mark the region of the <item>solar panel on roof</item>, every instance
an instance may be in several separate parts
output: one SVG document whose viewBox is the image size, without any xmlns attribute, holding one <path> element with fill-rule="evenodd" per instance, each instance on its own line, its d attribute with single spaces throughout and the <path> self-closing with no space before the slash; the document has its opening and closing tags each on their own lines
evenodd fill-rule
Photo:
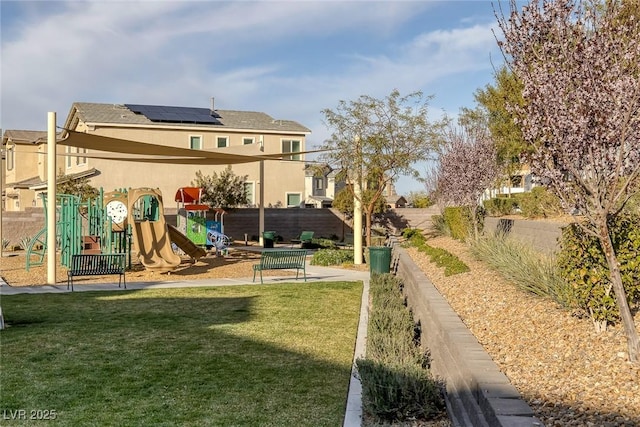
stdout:
<svg viewBox="0 0 640 427">
<path fill-rule="evenodd" d="M 221 117 L 215 112 L 212 114 L 210 110 L 206 108 L 184 107 L 162 106 L 131 104 L 124 104 L 128 109 L 137 114 L 141 114 L 150 120 L 156 122 L 181 123 L 212 124 L 221 124 L 217 119 Z"/>
</svg>

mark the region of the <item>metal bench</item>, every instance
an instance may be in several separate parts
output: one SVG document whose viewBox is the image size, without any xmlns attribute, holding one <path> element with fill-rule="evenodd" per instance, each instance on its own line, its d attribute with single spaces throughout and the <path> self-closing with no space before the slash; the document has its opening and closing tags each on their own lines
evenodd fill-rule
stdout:
<svg viewBox="0 0 640 427">
<path fill-rule="evenodd" d="M 300 244 L 302 248 L 307 243 L 311 243 L 314 235 L 314 231 L 302 231 L 300 235 L 296 238 L 295 239 L 291 239 L 291 243 L 294 244 Z"/>
<path fill-rule="evenodd" d="M 67 272 L 67 290 L 70 286 L 73 292 L 73 277 L 81 276 L 100 275 L 110 275 L 119 274 L 119 288 L 124 281 L 124 287 L 126 290 L 125 263 L 125 254 L 81 254 L 72 256 L 71 268 Z"/>
<path fill-rule="evenodd" d="M 261 283 L 263 283 L 262 271 L 266 270 L 287 269 L 296 269 L 296 279 L 298 279 L 299 271 L 302 270 L 304 274 L 304 280 L 306 283 L 306 271 L 305 267 L 306 259 L 306 250 L 302 249 L 288 249 L 286 250 L 277 250 L 263 251 L 261 255 L 260 262 L 257 264 L 253 265 L 253 280 L 255 283 L 256 272 L 259 271 Z"/>
<path fill-rule="evenodd" d="M 347 233 L 344 237 L 343 241 L 339 242 L 336 243 L 337 246 L 341 248 L 353 248 L 354 244 L 354 235 L 352 234 Z"/>
</svg>

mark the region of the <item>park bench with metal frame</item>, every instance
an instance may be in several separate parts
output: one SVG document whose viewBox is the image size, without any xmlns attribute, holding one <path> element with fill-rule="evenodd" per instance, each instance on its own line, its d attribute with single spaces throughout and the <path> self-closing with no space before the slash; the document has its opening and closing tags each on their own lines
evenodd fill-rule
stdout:
<svg viewBox="0 0 640 427">
<path fill-rule="evenodd" d="M 119 275 L 119 288 L 123 282 L 126 290 L 125 263 L 125 254 L 78 254 L 72 256 L 71 266 L 67 274 L 67 289 L 73 290 L 73 277 L 96 275 Z"/>
<path fill-rule="evenodd" d="M 300 244 L 302 248 L 306 244 L 311 243 L 314 235 L 314 231 L 302 231 L 300 235 L 296 238 L 295 239 L 291 239 L 291 243 L 294 244 Z"/>
<path fill-rule="evenodd" d="M 263 251 L 259 263 L 253 265 L 253 280 L 255 283 L 256 272 L 259 271 L 261 283 L 263 283 L 262 271 L 266 270 L 289 269 L 296 269 L 296 279 L 298 279 L 300 270 L 302 270 L 304 275 L 304 280 L 306 283 L 306 270 L 305 266 L 306 260 L 306 250 L 302 249 L 291 249 L 281 250 L 275 250 Z"/>
</svg>

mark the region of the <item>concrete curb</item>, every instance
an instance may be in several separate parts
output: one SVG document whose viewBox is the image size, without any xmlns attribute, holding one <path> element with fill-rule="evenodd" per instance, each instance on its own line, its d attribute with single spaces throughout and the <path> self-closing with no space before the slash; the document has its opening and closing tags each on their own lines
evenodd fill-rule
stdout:
<svg viewBox="0 0 640 427">
<path fill-rule="evenodd" d="M 364 358 L 366 354 L 366 346 L 368 319 L 369 315 L 368 311 L 369 295 L 369 280 L 368 278 L 363 281 L 363 290 L 362 294 L 360 315 L 355 348 L 352 368 L 347 399 L 346 409 L 343 427 L 360 427 L 362 423 L 362 388 L 360 380 L 358 376 L 355 363 L 357 359 Z"/>
</svg>

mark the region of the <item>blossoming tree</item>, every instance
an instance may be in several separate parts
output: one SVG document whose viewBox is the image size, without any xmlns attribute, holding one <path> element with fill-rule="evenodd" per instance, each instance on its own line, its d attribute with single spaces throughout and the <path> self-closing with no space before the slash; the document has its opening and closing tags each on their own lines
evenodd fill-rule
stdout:
<svg viewBox="0 0 640 427">
<path fill-rule="evenodd" d="M 457 127 L 450 125 L 443 131 L 441 152 L 437 167 L 436 182 L 437 193 L 443 203 L 468 207 L 473 225 L 474 240 L 478 238 L 478 227 L 477 214 L 480 198 L 485 190 L 491 186 L 500 174 L 500 169 L 498 165 L 496 147 L 487 127 L 482 126 L 469 125 Z"/>
<path fill-rule="evenodd" d="M 527 159 L 534 174 L 569 207 L 577 209 L 586 219 L 581 225 L 587 232 L 597 237 L 606 257 L 612 285 L 626 335 L 630 360 L 640 363 L 640 341 L 622 281 L 618 262 L 607 221 L 619 214 L 630 197 L 637 191 L 640 178 L 640 15 L 628 7 L 628 2 L 612 0 L 604 2 L 601 7 L 586 7 L 578 0 L 534 0 L 519 11 L 515 0 L 510 0 L 510 14 L 497 16 L 504 38 L 498 42 L 510 68 L 522 83 L 524 104 L 511 106 L 518 114 L 524 137 L 533 150 Z"/>
</svg>

